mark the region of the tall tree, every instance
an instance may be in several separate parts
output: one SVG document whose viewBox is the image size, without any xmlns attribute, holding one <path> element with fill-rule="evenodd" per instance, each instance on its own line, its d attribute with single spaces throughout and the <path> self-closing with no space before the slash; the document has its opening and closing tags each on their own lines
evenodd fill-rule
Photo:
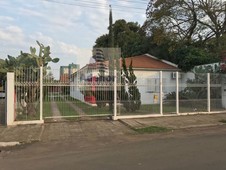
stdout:
<svg viewBox="0 0 226 170">
<path fill-rule="evenodd" d="M 198 48 L 193 46 L 183 46 L 183 47 L 175 49 L 172 53 L 172 54 L 174 58 L 175 63 L 177 63 L 178 67 L 182 70 L 186 72 L 192 70 L 195 66 L 205 64 L 213 63 L 218 61 L 216 58 L 211 55 L 212 54 L 207 53 L 205 49 Z"/>
<path fill-rule="evenodd" d="M 128 69 L 125 62 L 125 58 L 123 58 L 122 61 L 122 69 L 123 67 L 122 74 L 122 84 L 123 86 L 121 88 L 121 98 L 123 105 L 127 111 L 131 111 L 133 112 L 140 109 L 141 103 L 141 95 L 138 88 L 137 87 L 137 79 L 134 73 L 132 63 L 132 59 Z"/>
<path fill-rule="evenodd" d="M 150 0 L 146 11 L 147 15 L 147 19 L 143 27 L 146 32 L 149 36 L 153 37 L 153 41 L 160 47 L 165 47 L 168 52 L 169 60 L 179 65 L 179 67 L 185 71 L 192 69 L 196 64 L 207 64 L 207 63 L 220 61 L 221 52 L 226 46 L 225 39 L 226 15 L 226 9 L 224 1 L 214 0 L 174 0 L 170 1 L 166 0 Z"/>
<path fill-rule="evenodd" d="M 136 22 L 126 22 L 125 20 L 121 19 L 116 21 L 115 22 L 112 26 L 109 26 L 109 34 L 105 34 L 97 38 L 94 47 L 116 47 L 121 48 L 121 53 L 122 51 L 123 56 L 131 56 L 141 54 L 145 54 L 143 53 L 147 52 L 147 48 L 145 48 L 145 40 L 146 38 L 144 33 L 141 29 L 139 24 Z M 114 44 L 113 46 L 109 46 L 109 44 Z M 110 17 L 108 21 L 111 21 Z M 110 22 L 109 25 L 111 25 Z"/>
<path fill-rule="evenodd" d="M 115 48 L 114 41 L 114 35 L 113 24 L 112 26 L 113 22 L 112 9 L 110 5 L 109 21 L 109 40 L 108 44 L 109 50 L 108 59 L 109 57 L 109 63 L 112 63 L 110 64 L 109 65 L 109 76 L 112 77 L 114 76 L 114 72 L 115 66 L 114 62 L 116 58 L 115 53 L 114 46 Z M 113 111 L 113 107 L 114 95 L 113 88 L 109 87 L 111 88 L 107 91 L 108 95 L 107 93 L 109 104 L 109 110 L 112 111 Z"/>
<path fill-rule="evenodd" d="M 172 1 L 164 0 L 150 0 L 147 10 L 147 14 L 146 31 L 148 32 L 155 33 L 151 30 L 156 29 L 164 29 L 166 34 L 170 36 L 174 40 L 180 44 L 182 42 L 187 45 L 198 41 L 202 41 L 202 43 L 210 43 L 210 39 L 214 40 L 215 45 L 215 49 L 219 51 L 220 45 L 219 41 L 221 36 L 225 33 L 226 23 L 225 9 L 225 5 L 223 1 L 215 0 L 170 0 Z M 153 36 L 159 36 L 157 33 Z"/>
<path fill-rule="evenodd" d="M 113 48 L 114 46 L 114 36 L 113 25 L 112 27 L 113 22 L 112 9 L 110 4 L 109 22 L 109 39 L 108 46 L 109 48 Z"/>
</svg>

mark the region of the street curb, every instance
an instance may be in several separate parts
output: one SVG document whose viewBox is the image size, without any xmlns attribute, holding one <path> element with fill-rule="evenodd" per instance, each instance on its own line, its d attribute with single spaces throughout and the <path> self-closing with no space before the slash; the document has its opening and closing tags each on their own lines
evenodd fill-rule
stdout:
<svg viewBox="0 0 226 170">
<path fill-rule="evenodd" d="M 19 145 L 22 143 L 18 142 L 14 142 L 16 141 L 12 142 L 0 142 L 0 147 L 7 147 Z"/>
<path fill-rule="evenodd" d="M 174 128 L 175 130 L 178 129 L 183 129 L 196 128 L 209 127 L 219 126 L 223 126 L 226 125 L 225 123 L 216 123 L 214 124 L 209 124 L 197 125 L 183 126 L 185 127 Z"/>
<path fill-rule="evenodd" d="M 160 127 L 170 128 L 175 130 L 184 129 L 194 128 L 209 127 L 218 126 L 222 126 L 226 125 L 226 123 L 213 123 L 211 124 L 194 125 L 190 125 L 181 127 L 174 127 L 166 126 L 162 126 Z M 128 123 L 127 123 L 124 121 L 120 119 L 119 118 L 119 122 L 120 122 L 126 126 L 134 130 L 139 129 L 143 129 L 141 128 L 149 127 L 144 125 L 143 127 L 134 127 Z"/>
</svg>

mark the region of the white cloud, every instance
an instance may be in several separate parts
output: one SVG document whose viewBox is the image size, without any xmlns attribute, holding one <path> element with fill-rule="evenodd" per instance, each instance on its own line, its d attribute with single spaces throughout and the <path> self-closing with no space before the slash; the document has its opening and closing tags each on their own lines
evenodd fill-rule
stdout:
<svg viewBox="0 0 226 170">
<path fill-rule="evenodd" d="M 10 41 L 12 43 L 17 43 L 23 41 L 24 37 L 24 36 L 23 32 L 21 28 L 17 26 L 13 26 L 13 25 L 2 29 L 1 27 L 0 30 L 0 39 L 1 41 L 5 40 L 6 41 Z"/>
<path fill-rule="evenodd" d="M 62 65 L 67 65 L 73 62 L 73 63 L 80 64 L 80 66 L 83 66 L 87 64 L 92 54 L 92 49 L 82 48 L 79 47 L 73 44 L 69 44 L 65 42 L 61 41 L 58 41 L 53 38 L 42 34 L 43 33 L 38 32 L 29 37 L 29 42 L 32 42 L 33 46 L 37 48 L 39 48 L 35 42 L 37 40 L 45 46 L 50 46 L 51 50 L 52 57 L 56 57 L 60 58 L 60 62 L 57 64 L 53 64 L 52 67 L 58 67 Z"/>
<path fill-rule="evenodd" d="M 43 44 L 45 45 L 43 46 L 50 46 L 50 47 L 54 45 L 54 39 L 49 36 L 47 36 L 40 32 L 35 32 L 35 33 L 29 36 L 28 38 L 30 42 L 34 42 L 32 44 L 37 41 L 38 41 Z M 37 45 L 36 42 L 35 44 Z"/>
<path fill-rule="evenodd" d="M 19 14 L 23 15 L 32 16 L 39 17 L 43 17 L 43 14 L 41 12 L 30 9 L 26 8 L 19 8 Z"/>
<path fill-rule="evenodd" d="M 44 2 L 42 8 L 42 12 L 44 15 L 43 19 L 44 23 L 41 23 L 46 25 L 46 27 L 50 27 L 54 26 L 54 28 L 55 30 L 71 28 L 76 26 L 76 22 L 79 21 L 79 17 L 81 17 L 82 13 L 82 8 L 76 7 L 78 6 L 73 6 L 61 4 L 56 3 Z"/>
<path fill-rule="evenodd" d="M 10 5 L 10 2 L 6 1 L 0 1 L 0 6 L 6 6 Z"/>
<path fill-rule="evenodd" d="M 37 40 L 46 46 L 48 45 L 51 47 L 52 57 L 60 57 L 60 62 L 52 65 L 54 67 L 62 65 L 67 65 L 73 62 L 81 65 L 81 67 L 88 63 L 92 53 L 92 48 L 93 44 L 98 37 L 108 32 L 109 18 L 109 10 L 108 6 L 111 0 L 95 0 L 96 5 L 100 3 L 103 4 L 95 8 L 89 8 L 72 5 L 66 5 L 39 0 L 35 1 L 16 0 L 12 2 L 7 0 L 0 0 L 0 45 L 0 57 L 5 56 L 9 54 L 17 56 L 21 50 L 29 53 L 29 47 L 32 46 L 38 48 L 36 41 Z M 118 19 L 124 19 L 127 21 L 133 21 L 135 22 L 141 20 L 145 17 L 145 11 L 143 15 L 129 12 L 127 13 L 114 11 L 114 5 L 113 7 L 113 18 L 114 22 Z M 60 2 L 70 2 L 74 4 L 83 2 L 77 2 L 73 0 L 64 1 L 56 0 Z M 139 20 L 134 20 L 135 16 Z"/>
<path fill-rule="evenodd" d="M 58 42 L 59 45 L 61 50 L 62 50 L 63 53 L 73 55 L 77 55 L 78 53 L 78 47 L 74 45 L 70 45 L 63 42 Z"/>
<path fill-rule="evenodd" d="M 61 59 L 62 64 L 65 63 L 64 60 L 67 59 L 66 63 L 70 64 L 68 63 L 76 62 L 76 64 L 80 64 L 81 67 L 89 63 L 89 60 L 92 55 L 92 49 L 79 48 L 78 46 L 71 44 L 67 44 L 63 42 L 57 42 L 56 47 L 57 45 L 57 49 L 60 49 L 62 58 Z"/>
<path fill-rule="evenodd" d="M 0 16 L 0 22 L 9 22 L 14 20 L 14 18 L 7 16 Z"/>
</svg>

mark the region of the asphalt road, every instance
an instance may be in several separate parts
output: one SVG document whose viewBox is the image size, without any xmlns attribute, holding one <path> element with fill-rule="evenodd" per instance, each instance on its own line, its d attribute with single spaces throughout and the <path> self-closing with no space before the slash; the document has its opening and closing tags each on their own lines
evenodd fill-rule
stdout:
<svg viewBox="0 0 226 170">
<path fill-rule="evenodd" d="M 114 139 L 114 138 L 103 141 L 96 140 L 92 143 L 85 145 L 82 140 L 76 143 L 64 142 L 38 143 L 7 150 L 2 150 L 0 154 L 0 170 L 10 170 L 14 169 L 21 170 L 45 170 L 49 169 L 60 170 L 140 170 L 206 170 L 226 170 L 226 135 L 225 126 L 219 127 L 210 129 L 206 128 L 198 132 L 200 129 L 190 131 L 188 130 L 177 132 L 172 135 L 163 134 L 159 135 L 135 135 L 119 139 Z"/>
</svg>

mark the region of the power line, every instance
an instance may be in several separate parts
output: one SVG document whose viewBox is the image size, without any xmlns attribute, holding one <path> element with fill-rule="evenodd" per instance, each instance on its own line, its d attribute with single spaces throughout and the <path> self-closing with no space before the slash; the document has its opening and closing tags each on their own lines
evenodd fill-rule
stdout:
<svg viewBox="0 0 226 170">
<path fill-rule="evenodd" d="M 83 3 L 89 5 L 95 5 L 100 6 L 98 5 L 107 7 L 109 6 L 101 3 L 91 1 L 83 0 L 84 1 L 80 1 L 79 3 Z M 133 9 L 144 10 L 145 8 L 138 7 L 134 7 L 125 5 L 111 4 L 112 5 L 116 7 L 129 8 Z"/>
<path fill-rule="evenodd" d="M 55 3 L 64 5 L 77 6 L 90 8 L 97 9 L 97 8 L 102 9 L 109 9 L 109 5 L 105 4 L 88 1 L 81 1 L 77 3 L 61 2 L 54 0 L 44 0 L 42 1 L 46 1 L 50 3 Z M 142 13 L 142 14 L 146 12 L 142 12 L 142 10 L 146 10 L 145 8 L 135 7 L 128 6 L 124 5 L 120 5 L 114 4 L 112 5 L 114 10 L 122 12 L 127 12 Z M 125 8 L 127 9 L 126 11 L 123 9 L 121 8 Z"/>
<path fill-rule="evenodd" d="M 138 0 L 140 1 L 132 0 L 121 0 L 119 1 L 128 2 L 142 4 L 148 4 L 149 1 L 145 0 Z M 115 0 L 115 1 L 116 1 L 117 0 Z"/>
</svg>

